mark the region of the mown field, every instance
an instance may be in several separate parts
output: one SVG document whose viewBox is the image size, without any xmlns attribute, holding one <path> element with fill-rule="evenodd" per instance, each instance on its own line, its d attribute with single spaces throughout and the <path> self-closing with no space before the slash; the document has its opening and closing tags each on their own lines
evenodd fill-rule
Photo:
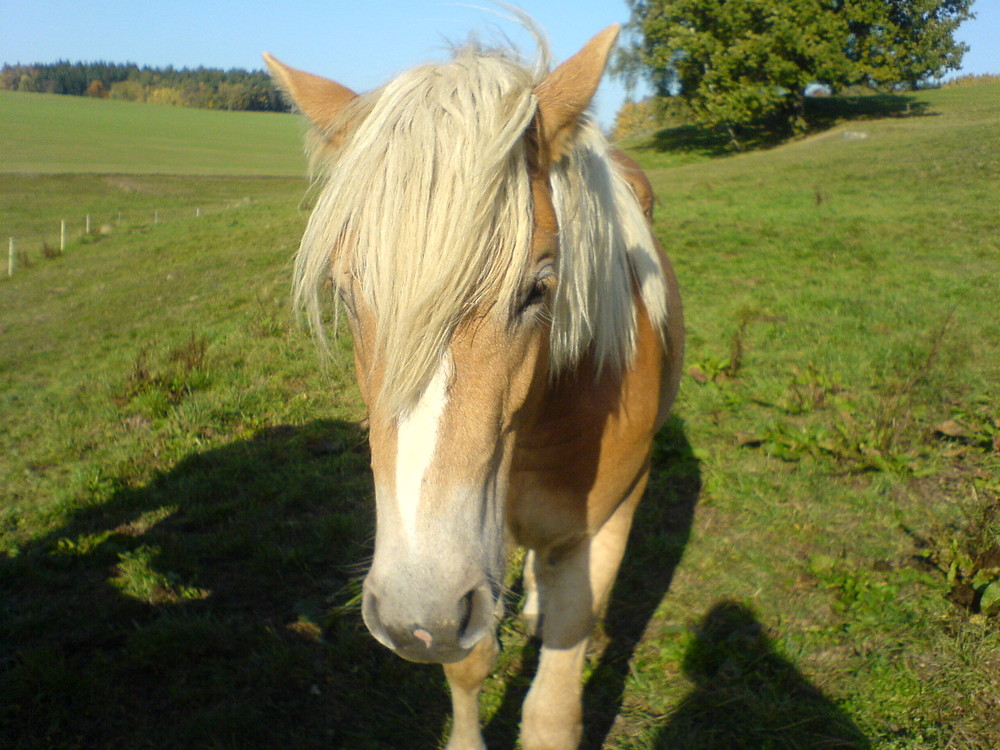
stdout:
<svg viewBox="0 0 1000 750">
<path fill-rule="evenodd" d="M 628 146 L 649 169 L 660 199 L 655 229 L 675 261 L 685 299 L 689 336 L 686 374 L 675 416 L 657 439 L 654 477 L 588 667 L 586 748 L 995 748 L 1000 742 L 1000 350 L 1000 84 L 984 84 L 887 99 L 884 108 L 825 101 L 832 129 L 771 150 L 721 158 L 679 131 Z M 306 218 L 307 182 L 273 175 L 263 151 L 281 143 L 261 120 L 231 116 L 247 158 L 204 157 L 189 141 L 169 168 L 155 155 L 130 150 L 128 165 L 42 145 L 73 138 L 41 112 L 45 138 L 13 134 L 11 152 L 36 155 L 2 162 L 3 222 L 26 228 L 58 221 L 70 205 L 111 215 L 127 203 L 139 213 L 174 205 L 171 221 L 117 225 L 0 280 L 0 744 L 5 748 L 430 748 L 444 746 L 449 699 L 439 669 L 404 663 L 373 642 L 361 623 L 357 597 L 373 532 L 372 491 L 346 332 L 325 365 L 287 307 L 290 260 Z M 489 745 L 511 748 L 535 650 L 511 614 L 501 626 L 504 653 L 483 699 Z M 129 105 L 128 118 L 181 117 L 176 110 Z M 16 106 L 48 108 L 50 98 L 27 95 Z M 197 217 L 190 209 L 208 203 L 220 208 Z M 88 149 L 101 152 L 97 124 Z M 291 142 L 280 159 L 299 159 Z"/>
<path fill-rule="evenodd" d="M 302 129 L 297 117 L 278 113 L 228 112 L 66 96 L 5 91 L 0 91 L 0 140 L 4 145 L 0 163 L 0 173 L 196 174 L 201 175 L 297 176 L 302 174 L 306 164 L 297 145 Z"/>
</svg>

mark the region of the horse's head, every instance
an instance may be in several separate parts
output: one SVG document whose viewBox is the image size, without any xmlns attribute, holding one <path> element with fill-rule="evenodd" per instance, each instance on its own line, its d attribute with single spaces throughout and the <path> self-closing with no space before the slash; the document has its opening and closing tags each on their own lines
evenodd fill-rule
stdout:
<svg viewBox="0 0 1000 750">
<path fill-rule="evenodd" d="M 559 273 L 559 229 L 549 169 L 565 155 L 602 74 L 618 28 L 613 26 L 593 39 L 582 51 L 548 75 L 535 74 L 499 55 L 458 55 L 452 64 L 413 70 L 376 92 L 359 96 L 338 84 L 287 67 L 267 56 L 272 74 L 316 128 L 320 153 L 331 166 L 298 256 L 298 290 L 308 303 L 326 280 L 331 280 L 345 307 L 354 338 L 357 381 L 368 407 L 377 510 L 375 557 L 364 586 L 363 615 L 374 637 L 404 657 L 418 661 L 449 662 L 460 660 L 496 625 L 504 570 L 504 513 L 515 436 L 549 383 L 550 331 Z"/>
</svg>

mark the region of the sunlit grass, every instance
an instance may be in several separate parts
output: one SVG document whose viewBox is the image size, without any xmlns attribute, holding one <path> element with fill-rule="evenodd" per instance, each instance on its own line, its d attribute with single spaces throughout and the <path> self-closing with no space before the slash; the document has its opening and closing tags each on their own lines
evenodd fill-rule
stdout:
<svg viewBox="0 0 1000 750">
<path fill-rule="evenodd" d="M 1000 223 L 994 193 L 1000 178 L 1000 88 L 990 83 L 919 94 L 912 116 L 847 120 L 828 132 L 764 152 L 678 164 L 676 154 L 638 148 L 659 194 L 656 229 L 677 267 L 687 308 L 688 354 L 677 414 L 656 439 L 653 474 L 612 604 L 587 666 L 588 747 L 641 748 L 888 747 L 996 747 L 1000 637 L 996 614 L 981 607 L 994 565 L 982 553 L 997 539 L 1000 462 L 1000 316 Z M 0 597 L 0 743 L 7 747 L 433 747 L 442 745 L 449 704 L 439 670 L 401 662 L 365 633 L 356 602 L 373 530 L 372 493 L 348 333 L 342 331 L 325 366 L 288 307 L 290 261 L 304 224 L 302 179 L 3 175 L 4 220 L 24 233 L 86 203 L 112 221 L 117 211 L 177 210 L 164 223 L 128 222 L 0 281 Z M 489 743 L 511 747 L 536 652 L 513 615 L 500 625 L 505 651 L 482 699 Z M 198 217 L 192 209 L 211 202 L 221 209 Z"/>
<path fill-rule="evenodd" d="M 300 175 L 306 165 L 301 148 L 301 123 L 296 116 L 280 113 L 227 112 L 81 97 L 5 91 L 0 91 L 0 103 L 5 115 L 0 121 L 0 139 L 5 144 L 0 173 L 96 173 L 100 174 Z"/>
</svg>

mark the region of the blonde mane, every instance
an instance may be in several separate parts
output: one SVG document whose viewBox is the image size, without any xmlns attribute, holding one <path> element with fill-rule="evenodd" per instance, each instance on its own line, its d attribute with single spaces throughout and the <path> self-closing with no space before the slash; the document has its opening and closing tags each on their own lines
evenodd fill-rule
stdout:
<svg viewBox="0 0 1000 750">
<path fill-rule="evenodd" d="M 457 325 L 475 311 L 510 314 L 522 282 L 529 256 L 533 217 L 525 137 L 538 105 L 532 91 L 546 73 L 547 62 L 531 70 L 508 51 L 485 50 L 473 45 L 456 50 L 453 61 L 412 69 L 380 89 L 357 98 L 327 134 L 321 134 L 313 158 L 325 171 L 324 182 L 295 261 L 295 301 L 306 311 L 315 331 L 322 333 L 320 290 L 331 277 L 341 289 L 347 282 L 374 312 L 378 321 L 374 348 L 385 365 L 382 396 L 389 413 L 403 414 L 423 392 Z M 655 328 L 662 329 L 666 319 L 666 289 L 653 239 L 633 193 L 609 156 L 609 146 L 597 128 L 589 122 L 582 124 L 573 152 L 552 167 L 552 194 L 560 231 L 558 285 L 552 312 L 551 357 L 553 375 L 575 364 L 592 346 L 599 367 L 623 368 L 634 357 L 636 320 L 632 288 L 638 288 Z"/>
</svg>

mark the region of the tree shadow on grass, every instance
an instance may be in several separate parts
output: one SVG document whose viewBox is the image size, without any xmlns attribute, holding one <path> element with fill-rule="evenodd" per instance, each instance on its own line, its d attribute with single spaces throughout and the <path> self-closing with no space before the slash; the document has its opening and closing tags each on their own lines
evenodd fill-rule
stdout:
<svg viewBox="0 0 1000 750">
<path fill-rule="evenodd" d="M 118 478 L 95 478 L 92 502 L 47 536 L 0 561 L 0 735 L 4 748 L 330 748 L 435 747 L 450 705 L 438 668 L 408 664 L 375 643 L 365 631 L 356 604 L 360 574 L 371 553 L 372 493 L 365 438 L 353 424 L 321 420 L 301 427 L 282 426 L 264 429 L 250 439 L 190 456 L 143 486 L 125 486 Z"/>
<path fill-rule="evenodd" d="M 686 436 L 683 421 L 673 416 L 656 437 L 649 486 L 645 497 L 638 508 L 629 541 L 603 624 L 603 636 L 599 635 L 596 641 L 601 650 L 584 690 L 584 736 L 580 748 L 600 748 L 613 725 L 621 707 L 632 656 L 650 620 L 669 589 L 689 536 L 701 484 L 699 463 Z M 501 705 L 483 732 L 490 747 L 513 747 L 518 734 L 521 708 L 537 665 L 537 644 L 532 642 L 524 646 L 512 670 Z"/>
<path fill-rule="evenodd" d="M 700 154 L 706 156 L 721 156 L 732 152 L 732 139 L 723 129 L 714 129 L 693 125 L 680 125 L 673 127 L 665 128 L 656 132 L 647 148 L 655 151 L 662 152 L 693 154 Z"/>
<path fill-rule="evenodd" d="M 664 750 L 679 748 L 690 750 L 759 750 L 763 748 L 850 748 L 860 750 L 870 748 L 870 743 L 850 718 L 804 678 L 791 664 L 775 652 L 763 627 L 749 608 L 735 602 L 722 602 L 711 609 L 699 625 L 694 641 L 685 654 L 683 668 L 696 687 L 679 705 L 657 736 L 654 747 Z"/>
<path fill-rule="evenodd" d="M 857 96 L 806 97 L 806 114 L 812 131 L 825 130 L 840 122 L 847 121 L 860 121 L 878 119 L 901 118 L 930 116 L 927 102 L 918 100 L 915 96 L 908 94 L 868 94 Z"/>
<path fill-rule="evenodd" d="M 805 97 L 805 114 L 808 125 L 805 134 L 818 134 L 841 123 L 878 119 L 929 116 L 928 103 L 906 94 L 868 94 L 859 96 Z M 690 124 L 665 128 L 655 133 L 648 144 L 637 149 L 715 157 L 733 153 L 734 145 L 731 135 L 723 128 L 710 128 Z M 770 122 L 763 122 L 757 125 L 738 128 L 736 133 L 740 143 L 740 151 L 773 147 L 787 141 L 789 137 L 787 122 L 783 117 Z"/>
</svg>

